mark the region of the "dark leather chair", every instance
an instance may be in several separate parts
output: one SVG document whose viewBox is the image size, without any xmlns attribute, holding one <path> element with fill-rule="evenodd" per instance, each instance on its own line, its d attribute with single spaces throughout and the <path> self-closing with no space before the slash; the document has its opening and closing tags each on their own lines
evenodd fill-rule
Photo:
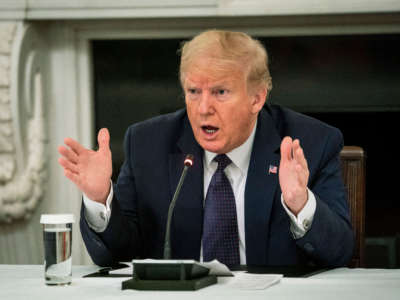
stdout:
<svg viewBox="0 0 400 300">
<path fill-rule="evenodd" d="M 341 152 L 340 156 L 341 158 L 343 178 L 348 194 L 348 199 L 352 224 L 355 235 L 355 244 L 353 257 L 348 267 L 365 267 L 364 255 L 365 247 L 365 178 L 366 168 L 365 166 L 366 156 L 362 148 L 355 146 L 345 146 Z"/>
</svg>

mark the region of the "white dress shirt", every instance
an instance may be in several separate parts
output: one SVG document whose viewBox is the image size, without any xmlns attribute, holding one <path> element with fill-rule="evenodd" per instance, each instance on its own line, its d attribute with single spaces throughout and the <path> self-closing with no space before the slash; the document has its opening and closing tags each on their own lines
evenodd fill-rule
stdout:
<svg viewBox="0 0 400 300">
<path fill-rule="evenodd" d="M 255 134 L 256 124 L 251 134 L 245 143 L 226 154 L 233 162 L 224 169 L 225 173 L 231 184 L 235 199 L 237 214 L 239 240 L 240 262 L 241 266 L 246 264 L 245 237 L 245 224 L 244 195 L 248 170 Z M 91 200 L 84 195 L 83 198 L 85 209 L 85 217 L 90 227 L 97 232 L 101 232 L 105 230 L 108 224 L 111 214 L 111 203 L 113 196 L 113 189 L 111 184 L 110 192 L 105 205 L 99 203 Z M 284 202 L 282 195 L 281 202 L 291 221 L 290 229 L 295 239 L 302 238 L 311 226 L 316 207 L 316 199 L 312 192 L 308 189 L 308 200 L 306 204 L 296 217 L 288 208 Z M 204 151 L 203 161 L 204 171 L 204 200 L 206 196 L 209 184 L 218 164 L 213 159 L 218 154 L 207 151 Z M 202 246 L 201 248 L 201 260 L 202 258 Z"/>
</svg>

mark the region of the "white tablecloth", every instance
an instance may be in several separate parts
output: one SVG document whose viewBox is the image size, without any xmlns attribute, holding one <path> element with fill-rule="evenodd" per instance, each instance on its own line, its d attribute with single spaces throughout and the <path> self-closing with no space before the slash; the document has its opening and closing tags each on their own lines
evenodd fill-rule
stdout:
<svg viewBox="0 0 400 300">
<path fill-rule="evenodd" d="M 68 286 L 45 286 L 42 265 L 0 265 L 0 300 L 26 299 L 30 300 L 35 299 L 67 300 L 80 299 L 134 299 L 204 299 L 208 300 L 217 299 L 261 299 L 265 300 L 278 299 L 311 300 L 315 299 L 322 300 L 368 299 L 379 300 L 400 300 L 400 269 L 393 270 L 385 269 L 353 269 L 341 268 L 318 274 L 308 278 L 283 278 L 280 283 L 263 290 L 240 290 L 233 288 L 230 284 L 231 278 L 219 278 L 219 283 L 194 292 L 149 291 L 121 290 L 121 282 L 129 278 L 82 278 L 83 275 L 95 272 L 99 268 L 95 266 L 74 266 L 72 284 Z"/>
</svg>

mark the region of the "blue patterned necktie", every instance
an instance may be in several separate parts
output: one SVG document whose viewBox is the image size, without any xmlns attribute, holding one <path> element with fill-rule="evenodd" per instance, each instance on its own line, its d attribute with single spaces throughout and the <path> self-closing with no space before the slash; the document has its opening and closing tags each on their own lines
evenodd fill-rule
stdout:
<svg viewBox="0 0 400 300">
<path fill-rule="evenodd" d="M 203 257 L 204 261 L 208 261 L 216 259 L 228 266 L 240 265 L 238 228 L 235 199 L 232 188 L 230 183 L 223 170 L 232 162 L 225 154 L 219 154 L 213 159 L 219 164 L 213 176 L 209 185 L 205 202 L 203 225 Z"/>
</svg>

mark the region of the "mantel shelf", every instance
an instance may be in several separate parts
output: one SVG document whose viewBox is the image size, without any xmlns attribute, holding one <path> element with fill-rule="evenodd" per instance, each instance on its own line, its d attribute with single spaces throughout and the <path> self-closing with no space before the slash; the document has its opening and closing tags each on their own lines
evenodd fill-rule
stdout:
<svg viewBox="0 0 400 300">
<path fill-rule="evenodd" d="M 318 1 L 310 0 L 297 0 L 285 1 L 267 0 L 263 1 L 257 0 L 169 0 L 163 1 L 149 0 L 145 1 L 137 0 L 116 0 L 112 1 L 104 0 L 91 1 L 87 0 L 1 0 L 0 5 L 0 19 L 25 20 L 69 20 L 102 19 L 149 18 L 200 17 L 252 16 L 289 16 L 343 14 L 375 14 L 400 12 L 400 2 L 395 0 L 322 0 Z"/>
</svg>

